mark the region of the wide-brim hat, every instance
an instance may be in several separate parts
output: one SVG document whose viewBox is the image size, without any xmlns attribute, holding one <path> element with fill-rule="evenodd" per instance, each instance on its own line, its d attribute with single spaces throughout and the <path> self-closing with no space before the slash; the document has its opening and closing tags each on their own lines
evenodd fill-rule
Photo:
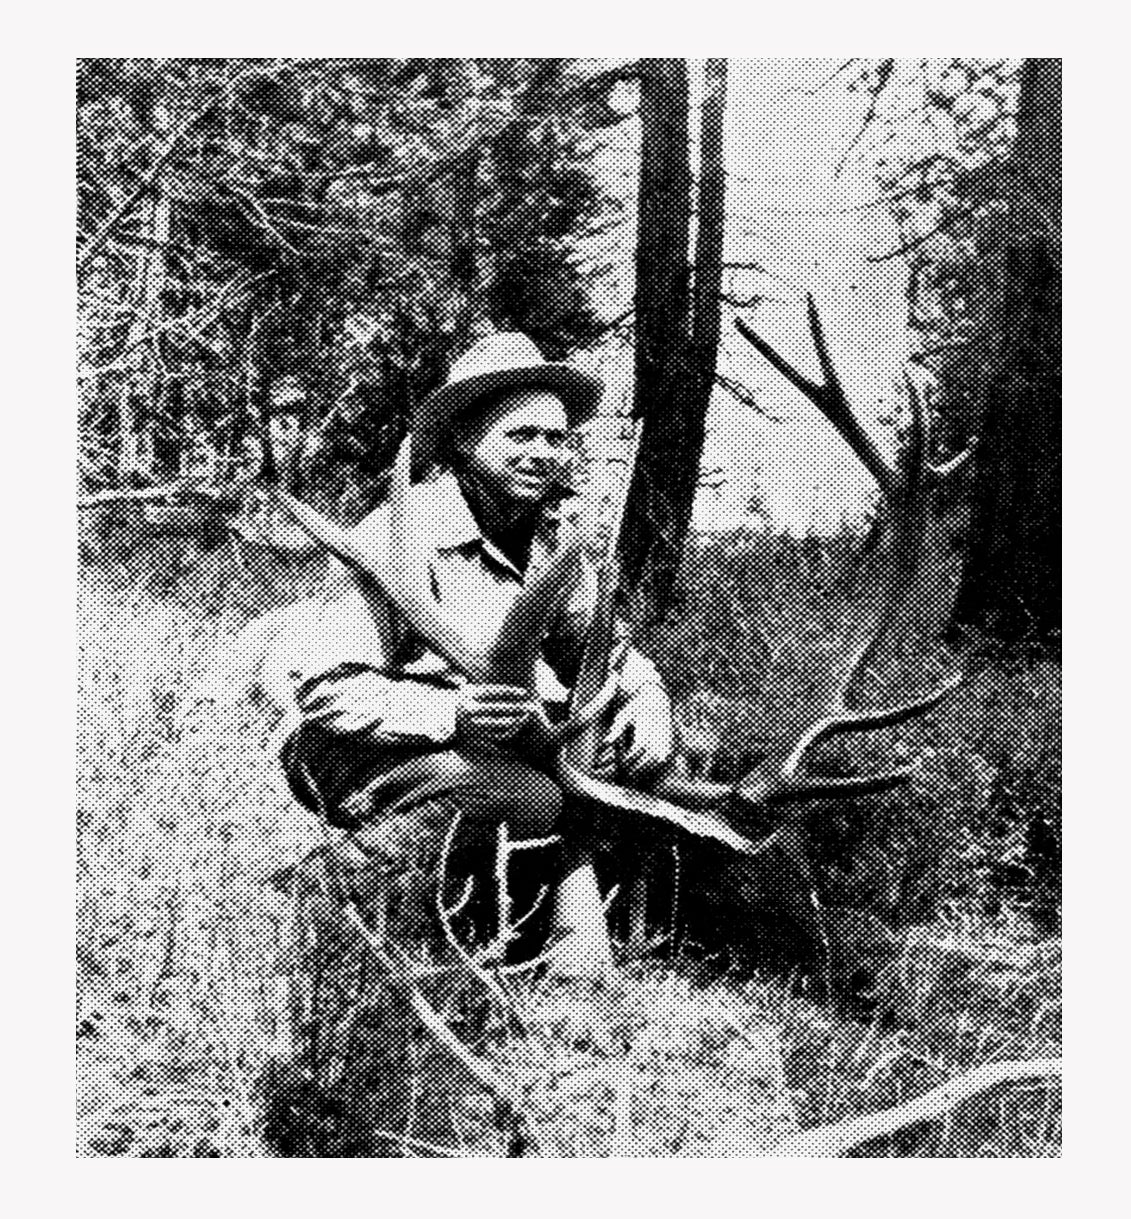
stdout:
<svg viewBox="0 0 1131 1219">
<path fill-rule="evenodd" d="M 447 382 L 421 400 L 413 414 L 412 426 L 414 465 L 421 471 L 435 463 L 439 454 L 439 443 L 455 422 L 472 417 L 502 392 L 536 388 L 551 392 L 561 399 L 571 428 L 590 420 L 596 413 L 605 387 L 598 377 L 563 363 L 547 361 L 533 340 L 520 332 L 498 332 L 480 339 L 452 363 Z"/>
</svg>

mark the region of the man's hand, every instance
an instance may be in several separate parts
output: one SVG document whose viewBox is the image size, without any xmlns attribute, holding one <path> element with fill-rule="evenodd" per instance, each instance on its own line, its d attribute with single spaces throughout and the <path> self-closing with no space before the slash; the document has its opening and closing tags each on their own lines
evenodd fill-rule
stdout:
<svg viewBox="0 0 1131 1219">
<path fill-rule="evenodd" d="M 498 743 L 507 741 L 528 725 L 537 714 L 539 707 L 538 701 L 530 691 L 519 686 L 490 684 L 468 684 L 460 688 L 456 711 L 456 739 L 471 744 Z"/>
<path fill-rule="evenodd" d="M 663 687 L 651 683 L 640 688 L 619 711 L 614 718 L 606 738 L 606 744 L 619 746 L 622 762 L 631 777 L 641 777 L 660 768 L 670 759 L 674 746 L 674 734 L 671 703 Z"/>
</svg>

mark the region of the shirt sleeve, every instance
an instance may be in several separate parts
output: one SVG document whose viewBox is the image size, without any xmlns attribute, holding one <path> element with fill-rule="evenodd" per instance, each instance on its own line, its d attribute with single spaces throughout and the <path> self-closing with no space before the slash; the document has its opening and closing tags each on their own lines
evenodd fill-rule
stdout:
<svg viewBox="0 0 1131 1219">
<path fill-rule="evenodd" d="M 415 680 L 389 677 L 375 668 L 359 664 L 344 664 L 304 683 L 297 692 L 297 701 L 305 719 L 318 723 L 334 733 L 364 736 L 367 742 L 393 744 L 446 744 L 455 736 L 458 692 L 456 688 Z"/>
</svg>

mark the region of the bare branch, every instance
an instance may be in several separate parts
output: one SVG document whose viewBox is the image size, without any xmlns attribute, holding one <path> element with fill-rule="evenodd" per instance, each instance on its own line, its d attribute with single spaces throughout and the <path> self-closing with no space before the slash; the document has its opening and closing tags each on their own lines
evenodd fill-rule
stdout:
<svg viewBox="0 0 1131 1219">
<path fill-rule="evenodd" d="M 910 1101 L 887 1110 L 857 1117 L 829 1125 L 810 1128 L 779 1143 L 773 1150 L 774 1155 L 785 1158 L 837 1158 L 859 1146 L 919 1124 L 944 1117 L 966 1101 L 992 1088 L 1008 1083 L 1061 1077 L 1062 1059 L 1039 1059 L 1030 1061 L 989 1063 L 974 1069 Z"/>
<path fill-rule="evenodd" d="M 183 479 L 156 487 L 133 489 L 112 489 L 81 497 L 76 501 L 76 505 L 80 510 L 106 504 L 120 502 L 149 502 L 172 499 L 187 493 L 213 499 L 220 498 L 227 493 L 222 489 L 203 485 L 198 481 Z"/>
<path fill-rule="evenodd" d="M 798 92 L 810 96 L 814 96 L 830 84 L 853 63 L 853 59 L 849 58 L 840 62 L 836 68 L 814 87 L 806 89 L 786 90 L 782 92 Z"/>
<path fill-rule="evenodd" d="M 83 248 L 78 257 L 77 269 L 81 272 L 100 249 L 113 231 L 152 187 L 181 143 L 202 120 L 210 115 L 238 83 L 252 73 L 263 71 L 263 65 L 257 64 L 243 69 L 222 85 L 216 96 L 183 123 L 170 137 L 147 171 L 131 191 L 102 223 Z"/>
<path fill-rule="evenodd" d="M 522 1120 L 529 1136 L 533 1141 L 533 1124 L 517 1092 L 492 1067 L 463 1044 L 410 978 L 411 963 L 399 948 L 400 961 L 390 950 L 390 946 L 373 934 L 352 902 L 346 902 L 343 907 L 347 920 L 361 935 L 377 960 L 391 980 L 401 984 L 414 1013 L 436 1042 L 465 1067 L 471 1076 L 513 1116 Z"/>
<path fill-rule="evenodd" d="M 446 907 L 444 897 L 452 848 L 460 827 L 462 815 L 458 809 L 454 813 L 443 842 L 437 872 L 436 907 L 440 926 L 449 945 L 466 968 L 484 987 L 504 1012 L 513 1016 L 513 1004 L 498 983 L 464 947 L 459 941 L 452 926 L 454 911 Z"/>
<path fill-rule="evenodd" d="M 985 209 L 983 204 L 975 204 L 968 207 L 961 208 L 943 218 L 940 223 L 927 232 L 903 242 L 895 248 L 879 255 L 869 255 L 865 260 L 871 263 L 878 263 L 890 260 L 913 252 L 926 244 L 935 237 L 947 231 L 960 221 L 964 219 L 972 218 Z"/>
<path fill-rule="evenodd" d="M 843 171 L 852 152 L 864 137 L 875 118 L 880 98 L 892 75 L 896 60 L 889 58 L 883 60 L 877 70 L 878 85 L 872 92 L 869 106 L 861 126 L 844 151 L 834 171 L 834 177 L 839 177 Z"/>
<path fill-rule="evenodd" d="M 302 253 L 285 238 L 273 222 L 263 206 L 250 192 L 234 185 L 229 182 L 227 186 L 228 191 L 246 205 L 260 225 L 279 246 L 289 253 L 301 258 Z"/>
</svg>

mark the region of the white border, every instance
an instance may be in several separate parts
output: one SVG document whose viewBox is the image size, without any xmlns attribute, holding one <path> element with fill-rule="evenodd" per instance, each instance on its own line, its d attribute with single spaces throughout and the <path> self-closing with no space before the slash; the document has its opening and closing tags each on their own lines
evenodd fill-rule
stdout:
<svg viewBox="0 0 1131 1219">
<path fill-rule="evenodd" d="M 1127 1192 L 1120 1179 L 1124 1088 L 1125 851 L 1123 847 L 1126 700 L 1123 502 L 1127 479 L 1125 335 L 1126 252 L 1126 64 L 1114 7 L 1077 5 L 1055 22 L 1027 5 L 803 5 L 787 11 L 790 27 L 764 5 L 697 4 L 673 20 L 652 7 L 607 4 L 419 6 L 409 22 L 400 6 L 167 5 L 63 6 L 10 13 L 6 87 L 5 261 L 7 570 L 6 765 L 8 779 L 5 908 L 8 1205 L 14 1213 L 247 1212 L 308 1213 L 343 1204 L 375 1212 L 493 1213 L 599 1208 L 605 1212 L 793 1211 L 842 1214 L 1091 1211 Z M 1069 1015 L 1068 1146 L 1064 1162 L 887 1162 L 878 1178 L 864 1160 L 850 1166 L 756 1162 L 528 1163 L 507 1170 L 488 1163 L 444 1164 L 210 1161 L 207 1168 L 72 1159 L 72 933 L 74 639 L 73 382 L 73 60 L 78 54 L 263 51 L 300 47 L 309 55 L 369 43 L 380 53 L 530 52 L 595 43 L 630 53 L 847 54 L 874 46 L 888 54 L 917 54 L 942 42 L 1003 53 L 1034 51 L 1066 57 L 1067 124 L 1066 483 L 1068 498 L 1066 557 Z"/>
</svg>

